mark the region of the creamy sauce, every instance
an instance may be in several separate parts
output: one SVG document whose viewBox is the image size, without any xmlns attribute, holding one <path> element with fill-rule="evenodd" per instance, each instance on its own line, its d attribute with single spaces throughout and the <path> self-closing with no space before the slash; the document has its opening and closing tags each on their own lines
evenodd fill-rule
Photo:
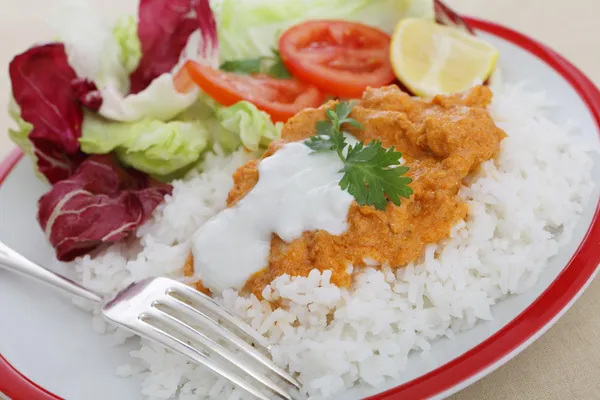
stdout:
<svg viewBox="0 0 600 400">
<path fill-rule="evenodd" d="M 339 187 L 343 163 L 334 152 L 311 154 L 312 150 L 300 141 L 286 144 L 271 156 L 262 160 L 258 166 L 259 180 L 249 193 L 233 206 L 224 210 L 202 226 L 193 239 L 194 274 L 202 279 L 202 285 L 216 293 L 228 288 L 242 289 L 251 276 L 267 266 L 273 234 L 289 243 L 301 237 L 303 232 L 321 230 L 334 235 L 341 235 L 348 229 L 347 218 L 349 209 L 355 198 Z"/>
</svg>

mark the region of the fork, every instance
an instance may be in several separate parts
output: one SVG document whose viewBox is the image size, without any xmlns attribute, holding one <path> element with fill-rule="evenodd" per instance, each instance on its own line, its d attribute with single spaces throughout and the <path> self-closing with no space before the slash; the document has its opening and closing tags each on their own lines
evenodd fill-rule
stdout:
<svg viewBox="0 0 600 400">
<path fill-rule="evenodd" d="M 29 260 L 0 241 L 0 266 L 55 287 L 69 294 L 101 305 L 103 318 L 144 338 L 158 343 L 217 373 L 261 400 L 281 399 L 296 400 L 301 398 L 299 382 L 269 358 L 270 347 L 265 338 L 236 316 L 229 312 L 211 298 L 182 283 L 163 277 L 151 278 L 133 283 L 111 298 L 90 290 L 68 279 L 46 269 Z"/>
</svg>

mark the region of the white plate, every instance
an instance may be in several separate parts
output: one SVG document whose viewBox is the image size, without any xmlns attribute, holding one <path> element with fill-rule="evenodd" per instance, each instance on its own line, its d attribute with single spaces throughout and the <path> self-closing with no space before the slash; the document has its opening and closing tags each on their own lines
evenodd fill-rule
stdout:
<svg viewBox="0 0 600 400">
<path fill-rule="evenodd" d="M 127 347 L 111 347 L 109 338 L 97 335 L 92 329 L 89 315 L 74 307 L 70 301 L 43 287 L 0 269 L 0 353 L 12 366 L 0 359 L 0 390 L 16 400 L 35 400 L 63 398 L 71 400 L 134 400 L 142 398 L 137 381 L 117 378 L 114 373 L 117 367 L 128 361 Z M 375 395 L 376 399 L 444 397 L 475 381 L 513 357 L 549 328 L 571 305 L 595 275 L 600 257 L 597 247 L 600 237 L 600 224 L 597 219 L 597 192 L 582 216 L 571 241 L 549 264 L 536 286 L 525 294 L 511 297 L 494 306 L 495 321 L 478 324 L 475 329 L 456 335 L 455 339 L 437 341 L 427 356 L 413 355 L 402 378 L 377 389 L 359 388 L 341 397 L 345 399 Z M 504 82 L 529 81 L 531 89 L 545 90 L 551 98 L 559 100 L 561 105 L 552 116 L 558 120 L 574 120 L 581 128 L 590 145 L 599 148 L 600 93 L 586 77 L 554 52 L 514 31 L 482 21 L 468 20 L 480 31 L 481 36 L 498 47 L 501 54 L 500 64 Z M 53 253 L 35 219 L 37 199 L 48 189 L 35 178 L 30 162 L 13 156 L 0 167 L 0 239 L 33 260 L 50 268 L 57 266 Z M 593 173 L 595 181 L 600 182 L 600 169 L 597 161 Z M 14 371 L 13 367 L 37 384 L 30 383 Z M 50 395 L 39 387 L 55 394 Z"/>
</svg>

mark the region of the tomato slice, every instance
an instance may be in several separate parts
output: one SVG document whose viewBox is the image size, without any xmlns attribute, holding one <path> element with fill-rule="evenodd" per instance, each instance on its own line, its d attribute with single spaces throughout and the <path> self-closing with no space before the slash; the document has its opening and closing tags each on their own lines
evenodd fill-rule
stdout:
<svg viewBox="0 0 600 400">
<path fill-rule="evenodd" d="M 264 75 L 241 75 L 217 70 L 193 61 L 188 61 L 185 66 L 190 78 L 207 94 L 219 103 L 225 106 L 230 106 L 242 100 L 246 100 L 254 104 L 259 109 L 268 113 L 274 122 L 286 121 L 303 109 L 311 107 L 319 107 L 323 102 L 325 95 L 313 86 L 290 79 L 277 79 Z"/>
<path fill-rule="evenodd" d="M 180 93 L 185 94 L 189 93 L 197 87 L 197 86 L 192 79 L 185 64 L 183 65 L 175 75 L 173 79 L 174 86 L 176 90 Z"/>
<path fill-rule="evenodd" d="M 380 87 L 392 83 L 395 79 L 389 56 L 389 51 L 391 38 L 384 32 L 366 25 L 347 21 L 329 20 L 307 21 L 289 28 L 279 39 L 279 49 L 283 62 L 292 75 L 300 80 L 313 84 L 321 90 L 343 98 L 359 98 L 367 87 Z"/>
</svg>

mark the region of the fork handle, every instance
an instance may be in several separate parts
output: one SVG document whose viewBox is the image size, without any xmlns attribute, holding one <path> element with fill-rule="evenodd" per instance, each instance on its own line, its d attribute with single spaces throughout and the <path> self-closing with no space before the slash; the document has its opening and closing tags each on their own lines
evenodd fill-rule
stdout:
<svg viewBox="0 0 600 400">
<path fill-rule="evenodd" d="M 0 266 L 28 277 L 47 284 L 77 297 L 97 303 L 102 304 L 103 300 L 99 294 L 87 289 L 76 283 L 66 278 L 48 270 L 29 260 L 0 241 Z"/>
</svg>

